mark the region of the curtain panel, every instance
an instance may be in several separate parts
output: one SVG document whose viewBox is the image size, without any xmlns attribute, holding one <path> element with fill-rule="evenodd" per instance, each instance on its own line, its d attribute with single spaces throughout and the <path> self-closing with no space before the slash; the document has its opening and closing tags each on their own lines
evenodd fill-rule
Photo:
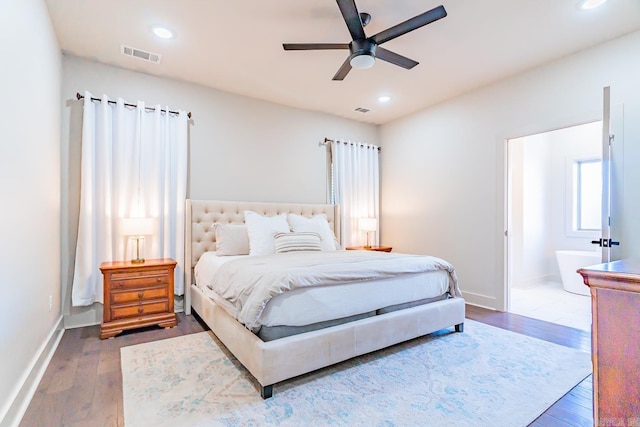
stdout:
<svg viewBox="0 0 640 427">
<path fill-rule="evenodd" d="M 331 159 L 333 176 L 333 186 L 335 203 L 340 205 L 341 215 L 341 233 L 343 246 L 363 245 L 367 241 L 366 236 L 359 228 L 358 224 L 359 218 L 374 218 L 379 219 L 379 154 L 378 147 L 370 144 L 354 143 L 347 141 L 334 140 L 330 144 Z M 379 229 L 371 233 L 371 244 L 379 245 Z"/>
<path fill-rule="evenodd" d="M 175 272 L 174 292 L 178 296 L 184 294 L 184 223 L 187 177 L 187 113 L 183 111 L 173 114 L 163 112 L 158 104 L 154 110 L 145 109 L 145 104 L 139 100 L 135 108 L 126 107 L 122 98 L 111 104 L 105 94 L 99 102 L 91 100 L 92 94 L 85 92 L 83 111 L 80 209 L 78 235 L 72 293 L 72 305 L 81 306 L 103 301 L 102 277 L 99 267 L 102 262 L 132 259 L 129 238 L 120 231 L 122 218 L 153 218 L 153 234 L 145 237 L 144 258 L 172 258 L 178 262 Z"/>
</svg>

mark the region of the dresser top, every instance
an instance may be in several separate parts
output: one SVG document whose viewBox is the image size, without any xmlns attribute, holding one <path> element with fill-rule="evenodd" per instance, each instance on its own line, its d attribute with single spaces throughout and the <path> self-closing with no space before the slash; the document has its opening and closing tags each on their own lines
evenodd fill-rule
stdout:
<svg viewBox="0 0 640 427">
<path fill-rule="evenodd" d="M 640 276 L 640 258 L 631 258 L 591 266 L 582 268 L 581 270 L 587 272 L 616 273 L 636 275 Z"/>
<path fill-rule="evenodd" d="M 592 287 L 600 287 L 613 288 L 636 292 L 640 292 L 640 258 L 630 258 L 596 265 L 582 268 L 577 271 L 583 276 L 585 284 Z"/>
<path fill-rule="evenodd" d="M 130 261 L 121 261 L 103 262 L 100 267 L 100 271 L 119 269 L 125 268 L 127 269 L 138 268 L 142 269 L 163 266 L 174 266 L 177 264 L 176 261 L 170 258 L 164 258 L 162 259 L 147 259 L 141 263 L 134 263 Z"/>
</svg>

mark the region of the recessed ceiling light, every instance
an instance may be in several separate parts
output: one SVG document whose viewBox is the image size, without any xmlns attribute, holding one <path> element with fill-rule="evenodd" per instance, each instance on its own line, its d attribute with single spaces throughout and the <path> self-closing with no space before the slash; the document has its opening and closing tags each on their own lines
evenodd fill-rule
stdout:
<svg viewBox="0 0 640 427">
<path fill-rule="evenodd" d="M 385 103 L 391 100 L 390 96 L 380 96 L 378 99 L 379 102 L 384 103 Z"/>
<path fill-rule="evenodd" d="M 168 39 L 173 38 L 173 33 L 169 30 L 167 28 L 161 27 L 154 27 L 152 30 L 155 35 L 161 38 Z"/>
<path fill-rule="evenodd" d="M 586 10 L 593 9 L 600 6 L 606 2 L 608 0 L 581 0 L 579 4 L 579 7 Z"/>
</svg>

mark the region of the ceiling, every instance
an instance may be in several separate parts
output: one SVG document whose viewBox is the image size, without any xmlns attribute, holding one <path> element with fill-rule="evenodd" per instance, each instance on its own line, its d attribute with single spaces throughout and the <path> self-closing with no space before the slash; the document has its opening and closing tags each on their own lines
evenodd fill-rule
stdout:
<svg viewBox="0 0 640 427">
<path fill-rule="evenodd" d="M 46 0 L 57 36 L 63 52 L 103 63 L 155 75 L 173 78 L 280 104 L 327 113 L 376 124 L 382 124 L 526 70 L 640 29 L 640 0 L 610 0 L 598 9 L 580 10 L 575 0 L 355 0 L 359 11 L 370 13 L 373 18 L 364 31 L 369 36 L 442 4 L 448 12 L 447 17 L 383 44 L 385 48 L 418 61 L 419 65 L 409 71 L 379 60 L 371 69 L 351 71 L 344 81 L 332 81 L 333 76 L 348 55 L 348 51 L 284 51 L 281 43 L 349 43 L 350 35 L 334 0 L 256 0 L 250 1 L 206 0 Z M 120 54 L 122 44 L 163 55 L 157 65 Z M 175 33 L 174 39 L 164 40 L 152 35 L 151 28 L 156 25 L 166 26 Z M 376 99 L 387 94 L 392 100 L 383 104 Z M 358 107 L 370 109 L 368 113 L 355 112 Z"/>
</svg>

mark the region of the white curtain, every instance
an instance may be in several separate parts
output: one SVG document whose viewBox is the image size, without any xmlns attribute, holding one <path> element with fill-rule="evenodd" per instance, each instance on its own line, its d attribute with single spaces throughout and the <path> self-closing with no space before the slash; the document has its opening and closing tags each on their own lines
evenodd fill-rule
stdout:
<svg viewBox="0 0 640 427">
<path fill-rule="evenodd" d="M 379 219 L 379 154 L 378 147 L 374 145 L 335 140 L 330 143 L 333 178 L 334 202 L 340 205 L 341 215 L 341 233 L 343 246 L 364 245 L 367 239 L 365 233 L 359 230 L 358 223 L 359 218 L 374 218 Z M 379 245 L 379 228 L 374 232 L 370 232 L 370 244 Z"/>
<path fill-rule="evenodd" d="M 176 114 L 161 111 L 161 107 L 157 104 L 154 110 L 146 109 L 144 103 L 139 101 L 135 108 L 125 106 L 121 98 L 111 105 L 105 94 L 100 102 L 91 100 L 92 94 L 85 92 L 83 112 L 80 213 L 72 294 L 72 304 L 76 306 L 89 305 L 95 302 L 103 302 L 102 276 L 99 267 L 102 262 L 132 259 L 127 237 L 119 232 L 120 218 L 141 217 L 153 218 L 154 234 L 145 237 L 144 258 L 172 258 L 177 261 L 174 286 L 175 295 L 184 294 L 184 223 L 187 175 L 187 113 L 181 110 Z"/>
</svg>

